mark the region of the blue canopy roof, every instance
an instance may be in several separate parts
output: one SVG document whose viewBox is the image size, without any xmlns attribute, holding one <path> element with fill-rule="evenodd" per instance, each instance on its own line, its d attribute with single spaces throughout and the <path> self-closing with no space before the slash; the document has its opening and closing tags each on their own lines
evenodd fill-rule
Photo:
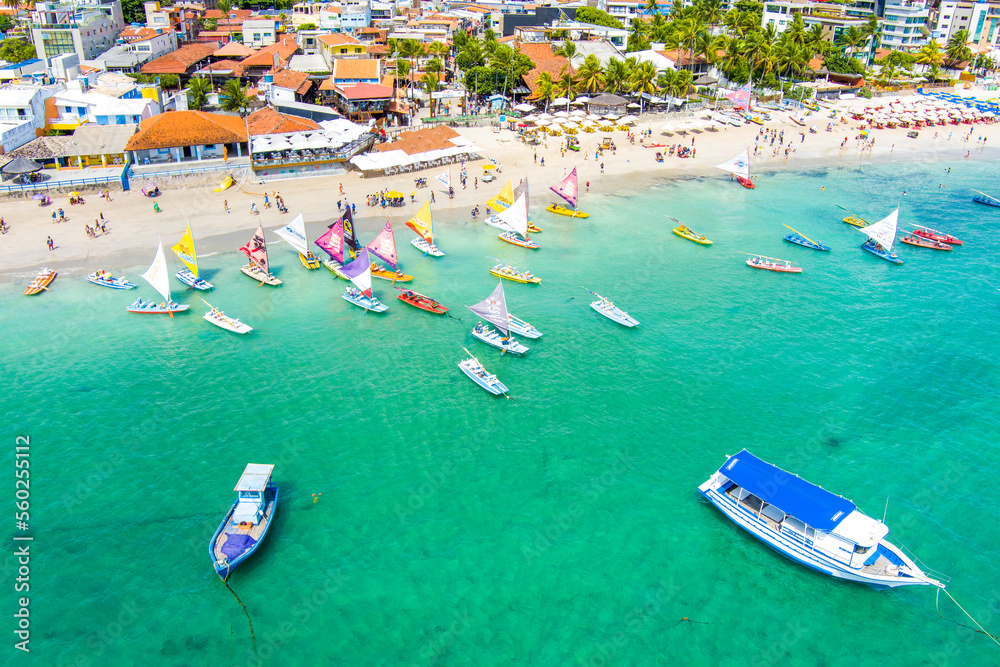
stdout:
<svg viewBox="0 0 1000 667">
<path fill-rule="evenodd" d="M 845 499 L 761 460 L 744 449 L 739 454 L 732 456 L 719 471 L 739 486 L 788 514 L 819 530 L 830 531 L 855 509 L 855 504 Z"/>
</svg>

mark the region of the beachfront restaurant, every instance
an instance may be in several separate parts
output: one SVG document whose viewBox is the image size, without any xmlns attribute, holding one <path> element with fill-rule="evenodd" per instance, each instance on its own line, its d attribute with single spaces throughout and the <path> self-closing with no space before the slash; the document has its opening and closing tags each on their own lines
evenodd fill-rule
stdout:
<svg viewBox="0 0 1000 667">
<path fill-rule="evenodd" d="M 587 105 L 589 113 L 599 115 L 625 115 L 628 102 L 627 98 L 612 94 L 601 94 L 588 100 Z"/>
<path fill-rule="evenodd" d="M 336 85 L 332 87 L 332 100 L 337 109 L 347 118 L 356 122 L 366 122 L 371 119 L 385 118 L 388 112 L 393 93 L 393 88 L 376 84 L 361 83 L 352 85 Z"/>
<path fill-rule="evenodd" d="M 337 119 L 320 122 L 320 129 L 251 137 L 251 156 L 253 168 L 258 175 L 267 176 L 281 175 L 298 176 L 327 171 L 341 171 L 351 157 L 370 148 L 376 137 L 367 126 L 358 125 L 344 119 Z"/>
<path fill-rule="evenodd" d="M 241 117 L 197 111 L 171 111 L 141 121 L 139 131 L 129 138 L 126 147 L 135 165 L 240 157 L 248 152 L 246 123 Z"/>
<path fill-rule="evenodd" d="M 450 128 L 443 126 L 438 126 L 403 132 L 395 142 L 377 145 L 373 151 L 352 157 L 349 162 L 362 172 L 364 178 L 413 172 L 461 162 L 479 160 L 483 150 Z"/>
</svg>

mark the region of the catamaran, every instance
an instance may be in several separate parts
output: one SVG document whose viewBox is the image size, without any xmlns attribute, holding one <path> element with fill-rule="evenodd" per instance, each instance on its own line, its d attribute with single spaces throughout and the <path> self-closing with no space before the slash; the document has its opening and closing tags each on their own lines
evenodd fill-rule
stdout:
<svg viewBox="0 0 1000 667">
<path fill-rule="evenodd" d="M 244 274 L 264 284 L 275 286 L 282 284 L 281 280 L 270 274 L 266 245 L 262 226 L 260 222 L 256 231 L 250 241 L 239 250 L 251 260 L 240 269 Z"/>
<path fill-rule="evenodd" d="M 571 208 L 555 203 L 549 205 L 546 210 L 550 212 L 570 217 L 579 218 L 587 218 L 590 214 L 577 210 L 578 194 L 578 178 L 575 166 L 570 173 L 556 186 L 551 186 L 550 189 L 556 194 L 567 202 Z"/>
<path fill-rule="evenodd" d="M 510 317 L 507 310 L 502 281 L 500 281 L 496 289 L 486 299 L 467 308 L 474 313 L 488 322 L 494 325 L 505 335 L 501 335 L 480 322 L 472 329 L 472 335 L 482 341 L 501 350 L 502 353 L 509 352 L 520 355 L 525 353 L 530 349 L 516 341 L 510 336 Z"/>
<path fill-rule="evenodd" d="M 750 151 L 746 150 L 735 157 L 727 161 L 716 166 L 716 168 L 732 174 L 741 185 L 746 188 L 751 189 L 756 188 L 750 177 L 749 167 L 750 163 L 749 152 Z"/>
<path fill-rule="evenodd" d="M 425 203 L 413 218 L 412 218 L 404 224 L 417 233 L 418 237 L 411 240 L 411 244 L 426 255 L 430 255 L 436 257 L 444 256 L 445 253 L 439 250 L 433 241 L 432 218 L 432 214 L 429 200 L 425 199 Z"/>
<path fill-rule="evenodd" d="M 481 387 L 489 393 L 496 395 L 506 394 L 508 389 L 495 375 L 488 373 L 476 357 L 475 357 L 467 350 L 464 351 L 471 357 L 458 363 L 460 370 Z"/>
<path fill-rule="evenodd" d="M 278 487 L 270 482 L 274 466 L 269 464 L 252 464 L 247 465 L 234 490 L 238 493 L 238 497 L 213 536 L 209 544 L 209 554 L 216 572 L 224 580 L 247 558 L 254 553 L 268 533 L 278 501 Z"/>
<path fill-rule="evenodd" d="M 369 311 L 380 313 L 389 309 L 377 299 L 372 292 L 371 271 L 371 263 L 369 255 L 369 249 L 366 247 L 362 249 L 357 258 L 342 268 L 342 272 L 353 283 L 354 287 L 348 286 L 343 294 L 343 298 L 351 303 Z"/>
<path fill-rule="evenodd" d="M 632 328 L 638 326 L 640 322 L 623 310 L 619 308 L 610 300 L 588 289 L 588 291 L 599 298 L 590 304 L 591 308 L 605 317 L 621 325 Z"/>
<path fill-rule="evenodd" d="M 525 190 L 510 207 L 494 216 L 495 226 L 502 230 L 497 236 L 500 240 L 529 249 L 536 249 L 540 248 L 539 244 L 531 240 L 528 234 L 528 196 Z"/>
<path fill-rule="evenodd" d="M 348 279 L 342 272 L 346 242 L 345 235 L 345 225 L 351 214 L 349 207 L 343 216 L 329 226 L 328 231 L 313 242 L 331 258 L 323 262 L 324 266 L 339 278 Z"/>
<path fill-rule="evenodd" d="M 786 235 L 783 240 L 785 240 L 798 245 L 821 251 L 830 251 L 830 248 L 819 242 L 814 241 L 787 225 L 782 225 L 784 226 L 793 232 L 793 234 Z"/>
<path fill-rule="evenodd" d="M 374 261 L 370 265 L 371 274 L 376 277 L 395 282 L 408 282 L 413 280 L 413 276 L 400 272 L 396 246 L 392 229 L 391 222 L 387 219 L 385 226 L 378 236 L 366 246 L 371 254 L 387 262 L 392 266 L 392 271 L 380 266 Z"/>
<path fill-rule="evenodd" d="M 274 233 L 291 245 L 293 249 L 297 251 L 301 262 L 306 269 L 313 270 L 320 268 L 320 260 L 309 250 L 305 232 L 303 215 L 300 213 L 287 225 L 281 228 L 274 230 Z"/>
<path fill-rule="evenodd" d="M 186 267 L 175 274 L 175 277 L 183 283 L 197 290 L 204 291 L 211 290 L 214 285 L 199 277 L 196 252 L 190 223 L 189 221 L 186 231 L 178 243 L 170 248 Z"/>
<path fill-rule="evenodd" d="M 833 577 L 858 582 L 882 589 L 910 585 L 931 585 L 944 589 L 945 584 L 927 575 L 899 548 L 885 540 L 888 530 L 885 524 L 862 513 L 854 503 L 761 460 L 744 449 L 739 454 L 729 457 L 723 466 L 698 488 L 699 492 L 737 525 L 768 546 L 791 560 Z"/>
<path fill-rule="evenodd" d="M 135 289 L 137 287 L 136 283 L 129 281 L 123 276 L 115 277 L 109 272 L 103 269 L 88 274 L 87 280 L 94 284 L 114 289 L 125 290 Z"/>
<path fill-rule="evenodd" d="M 186 304 L 178 304 L 171 299 L 169 285 L 168 270 L 161 241 L 160 240 L 157 252 L 151 265 L 141 277 L 146 280 L 165 300 L 158 304 L 152 301 L 148 302 L 140 298 L 127 307 L 128 312 L 151 314 L 162 314 L 167 313 L 172 318 L 174 313 L 186 311 L 190 306 Z"/>
<path fill-rule="evenodd" d="M 858 230 L 863 233 L 869 238 L 860 246 L 865 250 L 895 264 L 903 263 L 893 251 L 898 219 L 898 208 L 885 218 Z"/>
</svg>

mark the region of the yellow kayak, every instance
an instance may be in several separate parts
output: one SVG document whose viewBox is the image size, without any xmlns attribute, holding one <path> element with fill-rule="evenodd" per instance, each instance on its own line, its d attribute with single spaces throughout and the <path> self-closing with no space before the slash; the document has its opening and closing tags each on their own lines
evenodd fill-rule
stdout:
<svg viewBox="0 0 1000 667">
<path fill-rule="evenodd" d="M 297 253 L 301 262 L 305 268 L 312 270 L 319 269 L 321 265 L 320 260 L 311 251 L 306 256 L 301 253 Z"/>
<path fill-rule="evenodd" d="M 371 268 L 371 272 L 372 276 L 386 280 L 400 282 L 408 282 L 413 280 L 413 276 L 382 267 L 375 263 L 372 263 Z"/>
<path fill-rule="evenodd" d="M 566 216 L 576 218 L 588 218 L 590 214 L 577 210 L 570 209 L 560 204 L 551 204 L 546 209 L 547 211 Z"/>
<path fill-rule="evenodd" d="M 857 216 L 852 215 L 843 219 L 843 222 L 852 225 L 856 227 L 861 228 L 865 227 L 871 224 L 871 223 Z"/>
<path fill-rule="evenodd" d="M 671 229 L 677 235 L 702 245 L 711 245 L 713 242 L 702 235 L 697 234 L 692 230 L 683 225 Z"/>
<path fill-rule="evenodd" d="M 529 221 L 528 223 L 527 230 L 532 233 L 539 233 L 543 231 L 543 229 L 536 226 L 533 222 Z"/>
</svg>

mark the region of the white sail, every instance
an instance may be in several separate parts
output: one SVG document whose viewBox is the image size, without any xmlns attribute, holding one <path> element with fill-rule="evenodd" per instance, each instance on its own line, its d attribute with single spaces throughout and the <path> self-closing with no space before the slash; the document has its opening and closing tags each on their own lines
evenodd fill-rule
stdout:
<svg viewBox="0 0 1000 667">
<path fill-rule="evenodd" d="M 749 155 L 749 151 L 746 150 L 733 158 L 715 167 L 719 169 L 745 178 L 749 178 L 749 166 L 750 162 Z"/>
<path fill-rule="evenodd" d="M 368 297 L 372 298 L 372 286 L 371 263 L 368 248 L 363 246 L 357 258 L 342 268 L 342 273 L 347 276 L 352 283 Z"/>
<path fill-rule="evenodd" d="M 441 174 L 436 177 L 439 181 L 443 183 L 447 187 L 451 187 L 451 176 L 450 165 L 447 170 Z"/>
<path fill-rule="evenodd" d="M 887 217 L 877 222 L 862 228 L 858 229 L 870 238 L 878 243 L 884 248 L 891 252 L 894 244 L 897 227 L 898 217 L 898 208 Z"/>
<path fill-rule="evenodd" d="M 168 303 L 171 301 L 170 294 L 167 265 L 162 244 L 160 240 L 157 252 L 152 264 L 142 276 Z"/>
<path fill-rule="evenodd" d="M 277 235 L 287 242 L 298 252 L 305 256 L 309 253 L 307 241 L 305 235 L 303 215 L 301 213 L 292 220 L 289 224 L 282 228 L 274 230 Z"/>
<path fill-rule="evenodd" d="M 523 237 L 527 239 L 528 214 L 526 193 L 523 192 L 510 207 L 499 213 L 495 217 L 506 227 L 514 231 Z"/>
</svg>

